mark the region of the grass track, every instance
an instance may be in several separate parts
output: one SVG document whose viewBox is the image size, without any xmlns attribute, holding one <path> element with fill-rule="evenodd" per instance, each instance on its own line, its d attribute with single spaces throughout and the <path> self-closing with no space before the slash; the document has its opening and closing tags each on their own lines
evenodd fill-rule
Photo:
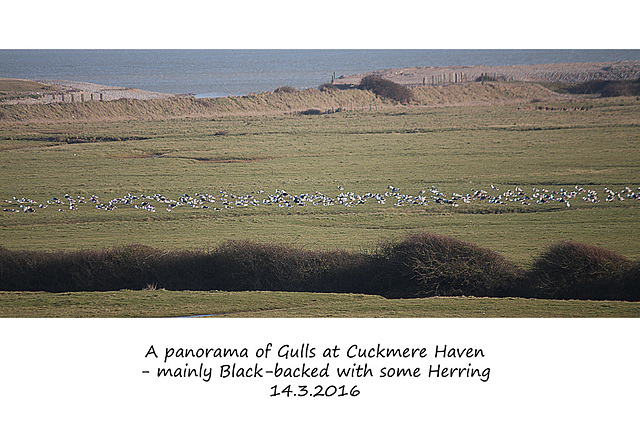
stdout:
<svg viewBox="0 0 640 427">
<path fill-rule="evenodd" d="M 640 302 L 602 301 L 569 301 L 504 298 L 441 297 L 405 300 L 388 300 L 381 297 L 355 294 L 333 294 L 274 292 L 171 291 L 161 290 L 150 290 L 136 291 L 124 290 L 115 292 L 81 292 L 54 294 L 38 292 L 0 292 L 0 317 L 98 317 L 103 318 L 118 317 L 180 317 L 187 316 L 265 318 L 331 317 L 346 318 L 487 318 L 504 317 L 509 318 L 566 317 L 640 317 Z"/>
</svg>

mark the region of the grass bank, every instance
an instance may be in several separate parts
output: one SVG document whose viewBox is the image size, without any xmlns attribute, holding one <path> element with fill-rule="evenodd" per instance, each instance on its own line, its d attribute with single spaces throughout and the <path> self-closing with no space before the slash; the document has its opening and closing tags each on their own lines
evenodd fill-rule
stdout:
<svg viewBox="0 0 640 427">
<path fill-rule="evenodd" d="M 321 89 L 278 91 L 229 97 L 207 98 L 178 97 L 166 99 L 145 100 L 123 99 L 112 101 L 91 101 L 71 103 L 0 105 L 0 121 L 12 122 L 65 121 L 86 121 L 149 120 L 182 117 L 212 117 L 230 115 L 246 115 L 302 112 L 308 110 L 316 110 L 320 112 L 378 110 L 393 107 L 398 102 L 392 98 L 378 95 L 370 90 L 325 88 Z M 406 91 L 413 93 L 413 98 L 401 98 L 403 102 L 412 99 L 414 105 L 437 105 L 468 104 L 549 98 L 557 95 L 537 84 L 523 83 L 502 83 L 496 82 L 490 84 L 470 83 L 462 85 L 443 87 L 423 86 L 412 90 L 402 87 Z"/>
<path fill-rule="evenodd" d="M 107 292 L 80 292 L 55 294 L 40 292 L 0 292 L 0 317 L 37 317 L 42 318 L 59 317 L 74 318 L 97 317 L 103 318 L 144 317 L 183 317 L 188 316 L 258 318 L 440 318 L 605 318 L 640 318 L 640 303 L 617 301 L 569 301 L 510 298 L 439 297 L 404 300 L 390 300 L 379 296 L 356 294 L 277 292 L 173 291 L 148 289 L 139 291 L 127 290 Z"/>
</svg>

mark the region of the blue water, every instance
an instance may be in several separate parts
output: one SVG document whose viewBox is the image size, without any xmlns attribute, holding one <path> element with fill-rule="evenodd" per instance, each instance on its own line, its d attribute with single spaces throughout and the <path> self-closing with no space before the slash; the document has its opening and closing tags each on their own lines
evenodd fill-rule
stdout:
<svg viewBox="0 0 640 427">
<path fill-rule="evenodd" d="M 596 62 L 628 60 L 640 60 L 640 50 L 376 50 L 299 50 L 0 50 L 0 77 L 31 79 L 62 79 L 172 93 L 190 93 L 199 96 L 222 96 L 266 92 L 285 85 L 301 89 L 318 86 L 331 80 L 331 75 L 353 74 L 381 69 L 414 66 L 485 65 L 506 65 L 575 62 Z"/>
</svg>

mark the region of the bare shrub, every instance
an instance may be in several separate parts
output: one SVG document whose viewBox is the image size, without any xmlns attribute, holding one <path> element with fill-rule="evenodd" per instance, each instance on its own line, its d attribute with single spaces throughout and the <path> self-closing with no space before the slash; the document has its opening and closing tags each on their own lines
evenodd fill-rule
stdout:
<svg viewBox="0 0 640 427">
<path fill-rule="evenodd" d="M 178 290 L 252 290 L 362 293 L 382 295 L 391 298 L 407 298 L 437 296 L 522 296 L 564 299 L 616 299 L 640 301 L 640 261 L 632 262 L 615 252 L 581 243 L 563 242 L 552 246 L 540 255 L 526 274 L 514 264 L 495 252 L 457 239 L 430 233 L 410 235 L 402 240 L 384 241 L 371 254 L 343 250 L 313 251 L 291 245 L 259 243 L 246 240 L 226 242 L 210 250 L 180 250 L 162 251 L 143 245 L 130 245 L 101 250 L 84 250 L 72 252 L 14 251 L 0 247 L 0 290 L 64 292 L 73 291 L 103 291 L 125 289 L 145 289 L 151 284 L 159 289 Z"/>
<path fill-rule="evenodd" d="M 593 80 L 571 85 L 565 88 L 566 91 L 573 94 L 598 94 L 603 97 L 630 96 L 636 96 L 640 95 L 640 79 L 632 81 L 626 80 Z"/>
<path fill-rule="evenodd" d="M 325 113 L 325 112 L 318 109 L 306 109 L 308 110 L 301 111 L 300 114 L 303 115 L 321 115 Z"/>
<path fill-rule="evenodd" d="M 631 301 L 640 301 L 640 260 L 637 260 L 628 268 L 623 277 L 622 283 L 623 283 L 622 287 L 623 289 L 622 294 L 624 300 Z"/>
<path fill-rule="evenodd" d="M 622 278 L 631 265 L 629 260 L 616 252 L 582 243 L 572 242 L 561 242 L 551 246 L 536 259 L 529 273 L 532 286 L 536 297 L 560 299 L 623 299 Z"/>
<path fill-rule="evenodd" d="M 431 233 L 412 234 L 403 240 L 394 242 L 385 242 L 380 245 L 377 264 L 380 270 L 376 280 L 385 296 L 395 298 L 466 295 L 467 296 L 502 296 L 514 294 L 517 280 L 523 276 L 522 271 L 514 264 L 495 252 L 452 238 Z"/>
<path fill-rule="evenodd" d="M 410 88 L 380 77 L 369 75 L 362 78 L 358 87 L 359 89 L 368 90 L 382 97 L 391 99 L 401 103 L 409 103 L 414 99 L 412 90 Z"/>
<path fill-rule="evenodd" d="M 274 90 L 275 93 L 292 93 L 299 92 L 299 90 L 289 86 L 281 86 L 283 87 L 279 87 Z"/>
<path fill-rule="evenodd" d="M 476 82 L 501 82 L 509 80 L 504 76 L 492 74 L 486 74 L 484 73 L 475 79 Z"/>
<path fill-rule="evenodd" d="M 601 96 L 605 97 L 628 96 L 635 96 L 640 95 L 640 79 L 632 82 L 624 81 L 613 81 L 604 86 L 601 92 Z"/>
<path fill-rule="evenodd" d="M 330 292 L 351 291 L 357 286 L 352 282 L 356 277 L 352 274 L 353 268 L 363 261 L 362 256 L 344 251 L 311 251 L 284 244 L 267 244 L 248 241 L 228 241 L 217 248 L 211 255 L 214 259 L 219 288 L 230 290 L 276 290 Z"/>
<path fill-rule="evenodd" d="M 130 245 L 104 250 L 85 250 L 73 252 L 15 251 L 0 251 L 0 282 L 3 283 L 2 290 L 22 290 L 55 292 L 72 291 L 86 291 L 95 290 L 100 291 L 124 289 L 139 289 L 146 283 L 155 281 L 154 266 L 157 250 L 141 245 Z"/>
<path fill-rule="evenodd" d="M 339 89 L 335 84 L 331 83 L 324 83 L 318 87 L 319 90 L 325 92 L 330 92 L 339 90 Z"/>
</svg>

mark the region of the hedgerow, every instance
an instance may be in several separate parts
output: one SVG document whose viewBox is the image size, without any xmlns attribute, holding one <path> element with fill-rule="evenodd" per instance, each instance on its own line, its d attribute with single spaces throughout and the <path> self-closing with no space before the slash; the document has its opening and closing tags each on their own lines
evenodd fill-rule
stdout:
<svg viewBox="0 0 640 427">
<path fill-rule="evenodd" d="M 437 296 L 518 297 L 580 299 L 640 300 L 640 261 L 633 262 L 615 252 L 581 243 L 562 242 L 545 249 L 526 271 L 496 252 L 456 239 L 431 233 L 411 234 L 404 239 L 381 242 L 375 250 L 365 253 L 342 250 L 311 251 L 293 245 L 261 243 L 245 240 L 227 242 L 208 250 L 161 250 L 141 245 L 131 245 L 99 250 L 62 251 L 50 252 L 0 249 L 0 291 L 37 291 L 58 292 L 81 291 L 106 291 L 122 289 L 144 289 L 150 286 L 172 290 L 221 290 L 234 291 L 249 290 L 327 292 L 376 294 L 391 298 L 411 298 Z"/>
</svg>

